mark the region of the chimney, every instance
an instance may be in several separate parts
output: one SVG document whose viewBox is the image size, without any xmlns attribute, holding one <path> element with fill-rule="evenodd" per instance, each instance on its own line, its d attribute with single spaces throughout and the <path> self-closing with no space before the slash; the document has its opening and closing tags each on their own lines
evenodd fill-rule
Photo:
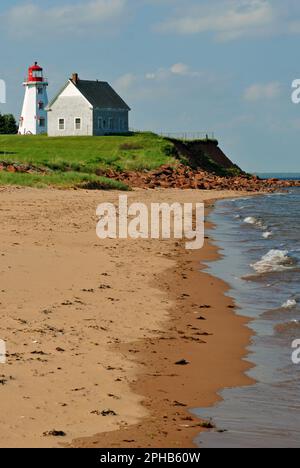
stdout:
<svg viewBox="0 0 300 468">
<path fill-rule="evenodd" d="M 72 80 L 74 84 L 77 84 L 79 80 L 78 75 L 78 73 L 73 73 L 72 76 Z"/>
</svg>

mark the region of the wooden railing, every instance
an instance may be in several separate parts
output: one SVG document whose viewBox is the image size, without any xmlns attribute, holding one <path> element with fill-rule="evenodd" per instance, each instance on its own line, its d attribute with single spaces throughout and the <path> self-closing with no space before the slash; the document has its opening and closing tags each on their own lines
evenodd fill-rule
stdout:
<svg viewBox="0 0 300 468">
<path fill-rule="evenodd" d="M 203 132 L 205 131 L 199 132 L 166 132 L 160 131 L 158 132 L 153 132 L 163 137 L 172 139 L 176 139 L 185 141 L 204 140 L 216 140 L 214 132 Z M 147 131 L 145 130 L 143 131 L 131 128 L 130 131 L 134 133 L 142 133 Z"/>
</svg>

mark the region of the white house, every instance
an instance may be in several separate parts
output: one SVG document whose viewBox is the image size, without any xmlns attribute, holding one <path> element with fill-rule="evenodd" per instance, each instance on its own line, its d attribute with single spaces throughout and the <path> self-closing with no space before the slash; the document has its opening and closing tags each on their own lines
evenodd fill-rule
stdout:
<svg viewBox="0 0 300 468">
<path fill-rule="evenodd" d="M 113 89 L 107 82 L 97 81 L 89 81 L 79 79 L 78 74 L 73 74 L 62 89 L 49 104 L 47 108 L 48 118 L 48 136 L 97 136 L 120 133 L 128 133 L 129 129 L 129 114 L 130 108 Z"/>
</svg>

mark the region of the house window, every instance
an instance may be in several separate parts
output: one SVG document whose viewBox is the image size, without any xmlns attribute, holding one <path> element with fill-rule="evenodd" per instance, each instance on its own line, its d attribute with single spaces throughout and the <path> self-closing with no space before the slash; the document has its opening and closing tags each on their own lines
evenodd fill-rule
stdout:
<svg viewBox="0 0 300 468">
<path fill-rule="evenodd" d="M 59 130 L 65 130 L 65 119 L 61 118 L 60 120 L 59 118 Z"/>
<path fill-rule="evenodd" d="M 102 129 L 103 127 L 103 121 L 102 117 L 99 117 L 98 120 L 98 129 Z"/>
<path fill-rule="evenodd" d="M 38 108 L 41 110 L 44 109 L 44 104 L 41 100 L 38 104 Z"/>
<path fill-rule="evenodd" d="M 109 118 L 109 129 L 112 130 L 113 130 L 114 126 L 114 119 L 113 118 Z"/>
<path fill-rule="evenodd" d="M 103 123 L 103 129 L 106 129 L 106 121 L 104 118 Z"/>
<path fill-rule="evenodd" d="M 43 88 L 42 87 L 38 87 L 38 94 L 41 95 L 43 94 Z"/>
<path fill-rule="evenodd" d="M 44 128 L 45 126 L 45 118 L 40 118 L 39 121 L 39 126 Z"/>
<path fill-rule="evenodd" d="M 81 118 L 76 118 L 75 121 L 75 128 L 76 130 L 80 130 L 81 128 Z"/>
</svg>

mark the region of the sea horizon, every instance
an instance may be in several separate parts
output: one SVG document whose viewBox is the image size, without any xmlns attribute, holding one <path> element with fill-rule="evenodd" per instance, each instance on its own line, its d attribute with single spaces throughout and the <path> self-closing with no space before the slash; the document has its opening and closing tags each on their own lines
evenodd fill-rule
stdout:
<svg viewBox="0 0 300 468">
<path fill-rule="evenodd" d="M 300 171 L 297 171 L 293 172 L 255 172 L 254 174 L 261 178 L 272 179 L 272 178 L 276 178 L 282 180 L 300 180 Z"/>
</svg>

